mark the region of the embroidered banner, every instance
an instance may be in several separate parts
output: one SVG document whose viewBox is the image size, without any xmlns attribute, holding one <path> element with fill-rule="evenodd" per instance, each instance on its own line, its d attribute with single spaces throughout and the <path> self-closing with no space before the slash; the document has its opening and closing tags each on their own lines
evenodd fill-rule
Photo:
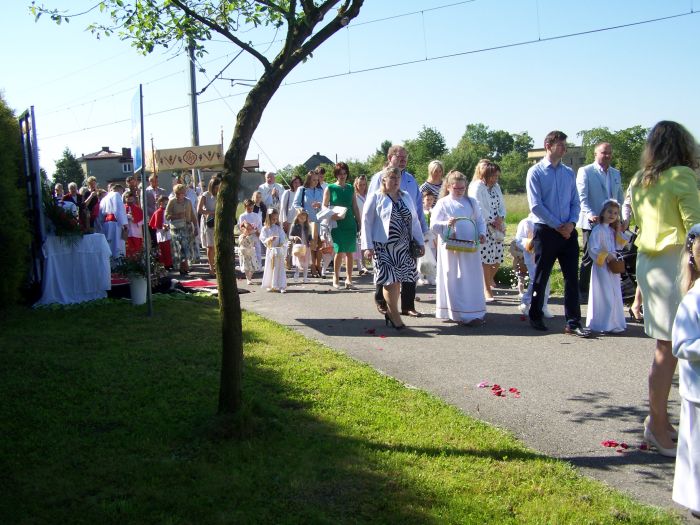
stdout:
<svg viewBox="0 0 700 525">
<path fill-rule="evenodd" d="M 160 149 L 155 151 L 155 171 L 166 171 L 185 170 L 222 167 L 224 163 L 224 158 L 221 144 L 216 145 L 183 147 L 184 148 Z M 152 152 L 147 153 L 146 171 L 154 172 L 154 161 Z"/>
</svg>

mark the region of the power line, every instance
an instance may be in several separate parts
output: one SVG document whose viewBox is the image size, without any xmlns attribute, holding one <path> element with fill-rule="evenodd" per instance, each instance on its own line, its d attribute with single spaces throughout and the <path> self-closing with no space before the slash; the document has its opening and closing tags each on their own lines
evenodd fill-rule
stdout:
<svg viewBox="0 0 700 525">
<path fill-rule="evenodd" d="M 688 12 L 623 24 L 547 37 L 528 40 L 449 54 L 406 61 L 398 63 L 372 67 L 351 71 L 327 75 L 291 82 L 286 82 L 281 86 L 289 86 L 363 73 L 387 69 L 424 62 L 499 50 L 546 42 L 604 32 L 675 19 L 700 13 L 692 9 Z M 123 119 L 58 134 L 42 138 L 46 140 L 130 121 L 130 119 Z M 205 104 L 247 94 L 248 90 L 203 101 L 198 104 Z M 151 116 L 178 110 L 189 107 L 185 105 L 161 110 L 144 116 Z M 468 0 L 460 3 L 467 3 L 476 0 Z M 389 18 L 397 18 L 403 15 L 396 15 Z"/>
</svg>

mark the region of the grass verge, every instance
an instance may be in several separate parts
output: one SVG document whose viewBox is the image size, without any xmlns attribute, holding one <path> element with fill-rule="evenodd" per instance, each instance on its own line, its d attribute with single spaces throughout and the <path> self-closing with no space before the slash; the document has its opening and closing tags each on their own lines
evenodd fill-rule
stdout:
<svg viewBox="0 0 700 525">
<path fill-rule="evenodd" d="M 599 483 L 578 476 L 571 466 L 530 452 L 508 434 L 470 418 L 428 394 L 408 388 L 336 352 L 253 314 L 245 313 L 244 414 L 234 422 L 214 417 L 218 384 L 219 357 L 218 312 L 215 301 L 202 298 L 164 298 L 156 301 L 154 318 L 147 318 L 144 309 L 122 302 L 105 301 L 78 308 L 11 311 L 2 323 L 0 380 L 2 435 L 0 446 L 3 476 L 0 485 L 0 523 L 239 523 L 674 523 L 673 514 L 643 506 Z"/>
</svg>

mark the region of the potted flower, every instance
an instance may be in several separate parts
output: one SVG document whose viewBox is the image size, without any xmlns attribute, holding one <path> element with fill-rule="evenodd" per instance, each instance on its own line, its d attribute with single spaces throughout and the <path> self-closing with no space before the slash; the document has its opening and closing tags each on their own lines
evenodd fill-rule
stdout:
<svg viewBox="0 0 700 525">
<path fill-rule="evenodd" d="M 142 249 L 130 257 L 124 256 L 117 259 L 113 268 L 113 272 L 128 279 L 130 284 L 130 289 L 132 304 L 138 305 L 146 303 L 147 293 L 147 266 L 146 262 L 145 251 Z M 157 281 L 164 272 L 164 267 L 153 257 L 151 257 L 151 274 L 152 282 Z"/>
</svg>

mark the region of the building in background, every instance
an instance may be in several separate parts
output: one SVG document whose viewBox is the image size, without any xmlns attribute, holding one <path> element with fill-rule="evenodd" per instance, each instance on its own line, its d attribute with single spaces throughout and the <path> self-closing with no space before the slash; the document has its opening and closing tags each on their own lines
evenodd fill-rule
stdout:
<svg viewBox="0 0 700 525">
<path fill-rule="evenodd" d="M 121 153 L 110 150 L 108 146 L 103 146 L 101 150 L 94 153 L 84 154 L 77 159 L 81 166 L 86 178 L 92 176 L 96 178 L 98 186 L 106 189 L 108 184 L 116 182 L 123 184 L 128 176 L 133 175 L 133 160 L 130 148 L 122 148 Z"/>
<path fill-rule="evenodd" d="M 579 168 L 585 165 L 585 152 L 581 146 L 568 146 L 566 152 L 561 161 L 566 165 L 572 168 L 572 169 L 576 174 Z M 532 166 L 544 158 L 546 152 L 544 148 L 536 148 L 528 151 L 527 157 L 528 161 Z"/>
</svg>

